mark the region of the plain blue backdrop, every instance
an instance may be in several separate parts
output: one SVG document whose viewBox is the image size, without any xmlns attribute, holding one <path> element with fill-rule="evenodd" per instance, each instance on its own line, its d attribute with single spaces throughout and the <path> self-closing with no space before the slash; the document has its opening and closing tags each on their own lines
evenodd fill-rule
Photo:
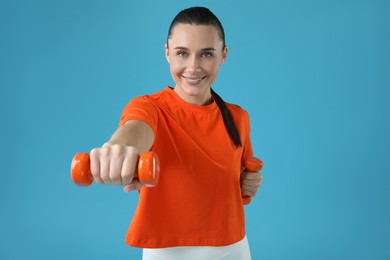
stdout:
<svg viewBox="0 0 390 260">
<path fill-rule="evenodd" d="M 389 159 L 390 155 L 390 0 L 334 0 L 184 1 L 48 1 L 0 0 L 1 183 L 0 194 L 0 259 L 140 259 L 141 250 L 127 246 L 123 240 L 137 202 L 138 193 L 124 194 L 122 188 L 98 185 L 83 189 L 72 184 L 69 171 L 73 154 L 102 145 L 116 129 L 122 109 L 131 98 L 143 94 L 152 93 L 173 84 L 163 50 L 169 24 L 178 11 L 190 6 L 201 5 L 211 8 L 221 20 L 225 28 L 229 53 L 227 61 L 222 68 L 214 88 L 226 101 L 239 104 L 250 112 L 254 152 L 265 161 L 263 186 L 250 206 L 246 207 L 247 231 L 253 259 L 390 259 Z"/>
</svg>

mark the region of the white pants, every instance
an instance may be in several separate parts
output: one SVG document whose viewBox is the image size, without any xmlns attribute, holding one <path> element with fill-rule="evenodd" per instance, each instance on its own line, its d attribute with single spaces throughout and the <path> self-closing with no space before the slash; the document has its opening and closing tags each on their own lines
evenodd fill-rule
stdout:
<svg viewBox="0 0 390 260">
<path fill-rule="evenodd" d="M 248 241 L 246 235 L 243 240 L 228 246 L 185 246 L 164 248 L 148 249 L 143 249 L 143 255 L 142 260 L 207 260 L 247 260 L 251 260 L 250 251 Z"/>
</svg>

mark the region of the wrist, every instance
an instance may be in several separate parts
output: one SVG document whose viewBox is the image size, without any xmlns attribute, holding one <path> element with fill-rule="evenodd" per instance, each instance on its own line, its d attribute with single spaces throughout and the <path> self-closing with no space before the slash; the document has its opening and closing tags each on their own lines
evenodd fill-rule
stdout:
<svg viewBox="0 0 390 260">
<path fill-rule="evenodd" d="M 105 142 L 102 146 L 102 148 L 109 147 L 111 147 L 116 144 L 110 142 L 110 141 L 107 142 Z"/>
</svg>

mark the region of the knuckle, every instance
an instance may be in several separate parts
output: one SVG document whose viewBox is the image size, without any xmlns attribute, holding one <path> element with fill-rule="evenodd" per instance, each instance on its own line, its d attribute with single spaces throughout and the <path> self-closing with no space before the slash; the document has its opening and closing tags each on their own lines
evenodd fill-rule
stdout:
<svg viewBox="0 0 390 260">
<path fill-rule="evenodd" d="M 120 144 L 116 144 L 111 147 L 113 156 L 120 156 L 123 152 L 123 146 L 119 145 Z"/>
<path fill-rule="evenodd" d="M 138 151 L 135 147 L 131 146 L 127 146 L 129 147 L 126 147 L 126 154 L 130 156 L 138 156 Z"/>
<path fill-rule="evenodd" d="M 100 148 L 100 153 L 101 157 L 108 157 L 110 153 L 111 147 L 102 147 L 104 148 Z"/>
<path fill-rule="evenodd" d="M 99 150 L 99 148 L 95 148 L 91 150 L 90 153 L 90 157 L 98 157 L 99 153 L 100 148 Z"/>
</svg>

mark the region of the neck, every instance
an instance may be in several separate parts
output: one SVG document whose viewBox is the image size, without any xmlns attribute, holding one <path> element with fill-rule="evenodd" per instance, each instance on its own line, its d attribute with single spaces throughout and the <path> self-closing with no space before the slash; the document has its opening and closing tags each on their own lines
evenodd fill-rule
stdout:
<svg viewBox="0 0 390 260">
<path fill-rule="evenodd" d="M 201 93 L 193 94 L 193 95 L 182 92 L 179 88 L 175 87 L 174 90 L 178 95 L 179 97 L 188 103 L 195 105 L 202 106 L 211 104 L 213 99 L 211 93 L 209 88 L 205 93 Z"/>
</svg>

